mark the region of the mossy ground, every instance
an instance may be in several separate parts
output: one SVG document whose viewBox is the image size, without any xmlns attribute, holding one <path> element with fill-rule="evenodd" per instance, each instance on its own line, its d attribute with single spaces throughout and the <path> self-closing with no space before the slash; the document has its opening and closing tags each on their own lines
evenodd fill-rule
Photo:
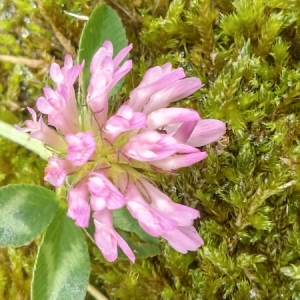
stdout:
<svg viewBox="0 0 300 300">
<path fill-rule="evenodd" d="M 196 224 L 206 244 L 195 253 L 179 254 L 162 241 L 160 256 L 139 260 L 134 265 L 122 260 L 108 264 L 93 245 L 89 244 L 92 263 L 91 283 L 111 299 L 175 299 L 235 299 L 300 299 L 300 160 L 299 123 L 300 99 L 300 3 L 293 0 L 217 0 L 213 1 L 205 0 L 107 0 L 119 14 L 125 27 L 129 41 L 135 45 L 132 54 L 134 65 L 118 97 L 125 100 L 133 87 L 137 85 L 147 68 L 169 61 L 176 67 L 182 66 L 189 76 L 198 76 L 206 86 L 177 105 L 197 109 L 203 118 L 217 118 L 227 123 L 227 132 L 223 140 L 206 147 L 209 155 L 205 161 L 187 170 L 183 170 L 177 177 L 159 177 L 162 187 L 173 199 L 200 209 L 202 217 Z M 83 22 L 67 15 L 63 11 L 89 15 L 94 7 L 104 1 L 64 0 L 55 1 L 3 0 L 0 4 L 0 54 L 13 56 L 0 63 L 0 119 L 12 124 L 27 118 L 24 108 L 33 105 L 43 86 L 49 83 L 47 72 L 51 61 L 61 61 L 67 52 L 76 53 Z M 0 299 L 29 299 L 31 275 L 39 239 L 30 245 L 16 249 L 0 249 Z M 0 138 L 0 185 L 22 182 L 42 184 L 44 162 L 36 156 L 6 140 Z"/>
</svg>

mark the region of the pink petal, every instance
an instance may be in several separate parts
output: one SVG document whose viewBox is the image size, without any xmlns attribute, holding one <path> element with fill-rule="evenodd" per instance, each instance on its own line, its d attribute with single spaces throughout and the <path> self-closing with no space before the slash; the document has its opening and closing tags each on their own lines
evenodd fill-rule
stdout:
<svg viewBox="0 0 300 300">
<path fill-rule="evenodd" d="M 73 60 L 71 55 L 69 54 L 68 53 L 65 57 L 64 63 L 64 67 L 68 69 L 71 69 L 69 68 L 73 67 Z"/>
<path fill-rule="evenodd" d="M 100 223 L 98 220 L 94 219 L 94 222 L 96 230 L 94 236 L 95 242 L 98 247 L 107 261 L 112 262 L 116 260 L 118 256 L 117 243 L 117 241 L 112 233 L 113 229 L 108 226 L 108 225 Z"/>
<path fill-rule="evenodd" d="M 40 127 L 40 130 L 36 131 L 32 131 L 31 136 L 31 137 L 39 140 L 43 142 L 55 150 L 66 151 L 67 145 L 63 137 L 46 125 L 43 121 L 42 116 L 39 119 L 38 123 Z"/>
<path fill-rule="evenodd" d="M 114 61 L 114 69 L 116 69 L 122 61 L 127 55 L 131 50 L 132 48 L 132 44 L 130 44 L 130 45 L 124 48 L 115 56 Z"/>
<path fill-rule="evenodd" d="M 80 132 L 76 134 L 67 134 L 65 137 L 69 145 L 67 150 L 68 154 L 66 158 L 66 159 L 71 161 L 75 166 L 80 166 L 86 163 L 90 158 L 94 152 L 96 148 L 96 144 L 95 140 L 93 136 L 90 132 Z"/>
<path fill-rule="evenodd" d="M 120 133 L 130 130 L 138 128 L 142 128 L 146 126 L 146 116 L 142 113 L 137 112 L 133 112 L 133 111 L 130 106 L 126 105 L 122 105 L 117 112 L 117 113 L 108 119 L 105 125 L 104 130 L 107 134 L 107 137 L 111 143 Z"/>
<path fill-rule="evenodd" d="M 107 40 L 102 44 L 103 49 L 104 47 L 108 53 L 112 55 L 113 53 L 113 43 L 112 45 L 111 41 Z"/>
<path fill-rule="evenodd" d="M 95 211 L 99 211 L 104 209 L 107 205 L 105 198 L 101 197 L 99 197 L 91 195 L 90 202 L 90 204 L 93 210 Z"/>
<path fill-rule="evenodd" d="M 198 153 L 199 151 L 200 150 L 196 148 L 185 144 L 179 144 L 178 142 L 177 147 L 177 153 L 186 154 L 194 153 Z"/>
<path fill-rule="evenodd" d="M 91 204 L 92 208 L 96 211 L 101 210 L 106 207 L 109 209 L 118 209 L 122 207 L 127 203 L 124 197 L 121 193 L 104 175 L 97 172 L 93 172 L 89 178 L 88 183 L 89 192 L 91 193 Z"/>
<path fill-rule="evenodd" d="M 148 85 L 143 85 L 139 86 L 133 90 L 130 94 L 130 98 L 128 101 L 128 105 L 130 105 L 134 111 L 141 111 L 149 100 L 152 95 L 169 86 L 175 83 L 180 79 L 185 77 L 185 74 L 182 68 L 180 68 L 163 75 L 162 77 L 153 82 Z M 166 107 L 168 105 L 164 105 L 157 108 Z M 150 113 L 152 111 L 147 111 L 146 114 Z M 162 102 L 162 99 L 157 100 Z"/>
<path fill-rule="evenodd" d="M 34 123 L 38 122 L 37 121 L 37 117 L 36 113 L 32 108 L 28 107 L 27 108 L 27 109 L 30 113 L 32 117 Z"/>
<path fill-rule="evenodd" d="M 145 232 L 152 236 L 157 237 L 162 235 L 166 231 L 171 231 L 175 229 L 177 225 L 177 222 L 163 212 L 157 211 L 150 206 L 150 205 L 145 202 L 143 204 L 128 200 L 127 207 L 132 216 L 138 220 L 139 224 Z"/>
<path fill-rule="evenodd" d="M 75 224 L 80 227 L 88 227 L 89 225 L 90 213 L 90 207 L 88 203 L 88 192 L 85 181 L 80 181 L 74 188 L 69 191 L 68 196 L 68 204 L 69 206 L 68 210 L 67 215 L 74 220 L 75 220 Z"/>
<path fill-rule="evenodd" d="M 108 119 L 105 125 L 104 130 L 106 132 L 112 135 L 117 136 L 118 134 L 127 130 L 127 128 L 130 128 L 130 125 L 129 120 L 126 119 L 121 116 L 117 115 L 114 115 Z"/>
<path fill-rule="evenodd" d="M 170 136 L 169 135 L 161 134 L 155 131 L 148 131 L 137 135 L 131 138 L 124 148 L 124 151 L 127 156 L 140 161 L 154 161 L 166 158 L 173 154 L 177 152 L 177 141 Z"/>
<path fill-rule="evenodd" d="M 34 132 L 41 129 L 41 127 L 38 121 L 37 122 L 37 117 L 36 113 L 32 108 L 28 107 L 27 108 L 27 109 L 31 115 L 32 116 L 32 120 L 26 120 L 25 123 L 26 127 L 24 128 L 22 128 L 17 125 L 13 126 L 19 131 L 24 132 Z"/>
<path fill-rule="evenodd" d="M 54 149 L 64 151 L 66 150 L 66 144 L 63 138 L 55 131 L 49 128 L 43 121 L 42 117 L 41 115 L 39 119 L 37 122 L 37 117 L 35 111 L 29 107 L 27 108 L 32 116 L 33 120 L 26 120 L 25 123 L 26 127 L 22 128 L 16 125 L 15 126 L 16 129 L 23 132 L 31 132 L 30 137 L 33 138 L 37 139 L 48 145 Z"/>
<path fill-rule="evenodd" d="M 92 75 L 96 72 L 99 67 L 101 67 L 102 62 L 106 56 L 111 57 L 112 57 L 112 54 L 108 52 L 106 48 L 101 47 L 94 55 L 91 62 L 90 67 L 90 71 Z"/>
<path fill-rule="evenodd" d="M 157 90 L 155 94 L 152 95 L 148 103 L 144 106 L 143 111 L 147 115 L 154 111 L 168 106 L 172 102 L 185 98 L 190 95 L 203 86 L 202 82 L 197 78 L 186 78 L 181 80 L 177 80 L 169 85 L 161 89 Z"/>
<path fill-rule="evenodd" d="M 105 123 L 107 118 L 108 102 L 108 98 L 109 94 L 112 89 L 121 78 L 131 70 L 132 66 L 132 61 L 127 61 L 119 68 L 115 68 L 115 60 L 112 60 L 112 53 L 102 46 L 96 53 L 93 58 L 91 63 L 90 70 L 92 75 L 90 81 L 88 89 L 88 99 L 87 101 L 91 109 L 94 113 L 94 115 L 99 126 L 102 127 Z M 112 51 L 109 42 L 102 45 L 105 45 Z M 128 50 L 124 50 L 125 52 L 118 57 L 116 61 Z"/>
<path fill-rule="evenodd" d="M 172 64 L 169 62 L 168 62 L 161 66 L 156 66 L 151 68 L 147 70 L 143 77 L 143 78 L 138 87 L 138 88 L 143 87 L 155 82 L 156 81 L 172 71 Z M 185 74 L 182 76 L 185 77 Z M 184 70 L 182 69 L 181 69 L 182 71 Z"/>
<path fill-rule="evenodd" d="M 125 76 L 132 68 L 132 60 L 127 60 L 118 70 L 113 73 L 112 80 L 108 86 L 109 90 L 111 90 L 121 78 Z"/>
<path fill-rule="evenodd" d="M 121 105 L 116 114 L 117 115 L 122 117 L 127 120 L 131 120 L 134 114 L 134 112 L 130 106 L 126 105 Z"/>
<path fill-rule="evenodd" d="M 202 152 L 198 151 L 200 152 L 195 153 L 180 155 L 174 155 L 172 156 L 159 161 L 152 161 L 151 164 L 166 171 L 174 171 L 180 168 L 186 167 L 194 164 L 206 158 L 207 157 L 207 153 L 206 152 Z"/>
<path fill-rule="evenodd" d="M 194 110 L 183 108 L 171 107 L 173 108 L 163 108 L 155 111 L 149 114 L 147 118 L 147 128 L 151 129 L 155 129 L 160 128 L 171 123 L 175 123 L 188 122 L 201 120 L 200 119 L 199 113 Z"/>
<path fill-rule="evenodd" d="M 51 125 L 57 129 L 57 131 L 58 131 L 65 135 L 70 134 L 78 133 L 77 124 L 74 124 L 70 118 L 69 114 L 65 111 L 66 112 L 62 112 L 51 114 L 48 115 L 48 124 Z"/>
<path fill-rule="evenodd" d="M 168 215 L 153 208 L 145 201 L 132 181 L 130 179 L 126 193 L 124 195 L 127 201 L 126 205 L 129 211 L 133 217 L 137 219 L 140 225 L 144 230 L 144 231 L 153 236 L 159 236 L 165 231 L 173 230 L 177 227 L 177 222 L 170 218 Z"/>
<path fill-rule="evenodd" d="M 61 161 L 56 157 L 50 157 L 47 165 L 45 169 L 45 175 L 44 180 L 48 182 L 52 185 L 56 187 L 58 187 L 62 186 L 66 178 L 67 174 L 63 167 L 63 165 Z"/>
<path fill-rule="evenodd" d="M 23 128 L 18 125 L 15 124 L 14 127 L 15 129 L 21 132 L 30 132 L 31 130 L 28 126 Z M 26 120 L 29 121 L 31 120 Z"/>
<path fill-rule="evenodd" d="M 65 134 L 78 132 L 77 128 L 79 125 L 78 111 L 75 96 L 74 87 L 68 87 L 64 84 L 59 84 L 59 85 L 56 91 L 49 88 L 44 88 L 44 92 L 47 98 L 41 97 L 37 100 L 37 108 L 43 113 L 48 115 L 48 123 L 53 126 L 58 130 Z"/>
<path fill-rule="evenodd" d="M 95 226 L 95 234 L 94 238 L 97 245 L 106 259 L 111 262 L 116 260 L 118 256 L 117 245 L 119 245 L 123 251 L 133 263 L 135 260 L 135 256 L 131 249 L 122 237 L 117 233 L 113 227 L 112 218 L 112 212 L 106 209 L 103 210 L 95 213 L 93 215 Z"/>
<path fill-rule="evenodd" d="M 190 137 L 187 141 L 186 143 L 192 146 L 197 147 L 202 147 L 200 146 L 206 145 L 212 142 L 219 140 L 226 130 L 226 126 L 224 122 L 218 120 L 212 119 L 201 119 L 203 120 L 199 120 Z"/>
<path fill-rule="evenodd" d="M 58 64 L 56 63 L 52 63 L 50 69 L 50 73 L 49 71 L 51 79 L 56 83 L 60 83 L 62 82 L 64 77 Z"/>
<path fill-rule="evenodd" d="M 165 63 L 165 64 L 161 66 L 161 71 L 162 69 L 163 74 L 167 74 L 167 73 L 171 72 L 172 68 L 172 64 L 169 62 Z"/>
<path fill-rule="evenodd" d="M 151 213 L 151 209 L 149 205 L 146 204 L 148 203 L 141 203 L 133 201 L 132 201 L 128 199 L 127 206 L 128 209 L 132 216 L 143 223 L 150 224 L 148 225 L 154 224 L 156 223 L 156 219 L 155 215 Z"/>
<path fill-rule="evenodd" d="M 192 220 L 200 217 L 200 214 L 198 210 L 191 208 L 181 204 L 175 203 L 166 195 L 147 181 L 148 180 L 142 179 L 140 180 L 147 193 L 151 206 L 160 211 L 166 213 L 170 217 L 175 220 L 176 220 L 179 226 L 187 226 L 192 225 Z"/>
<path fill-rule="evenodd" d="M 172 136 L 174 138 L 178 141 L 184 143 L 188 140 L 195 127 L 197 123 L 197 120 L 193 121 L 184 122 Z"/>
<path fill-rule="evenodd" d="M 107 111 L 108 101 L 108 95 L 109 91 L 105 88 L 104 86 L 100 93 L 100 88 L 98 91 L 98 88 L 92 90 L 93 95 L 90 95 L 90 98 L 88 99 L 88 103 L 92 112 L 96 114 L 105 111 Z M 101 124 L 105 123 L 107 117 L 104 114 L 104 120 L 101 120 Z"/>
<path fill-rule="evenodd" d="M 37 100 L 36 104 L 37 108 L 41 113 L 46 114 L 52 114 L 56 113 L 56 111 L 50 104 L 47 99 L 43 97 L 39 97 Z"/>
<path fill-rule="evenodd" d="M 64 86 L 66 87 L 66 96 L 67 101 L 65 110 L 68 115 L 69 119 L 75 124 L 78 125 L 79 123 L 79 117 L 77 103 L 75 92 L 73 85 L 67 87 L 68 86 L 62 85 L 60 85 L 60 88 L 64 88 Z"/>
<path fill-rule="evenodd" d="M 102 62 L 101 61 L 101 66 L 99 66 L 100 68 L 105 70 L 105 71 L 110 73 L 113 74 L 114 69 L 113 62 L 112 58 L 109 56 L 105 56 Z"/>
<path fill-rule="evenodd" d="M 63 111 L 66 105 L 66 100 L 60 92 L 52 90 L 51 88 L 45 87 L 43 90 L 46 97 L 46 98 L 42 97 L 38 98 L 37 101 L 36 106 L 37 104 L 37 109 L 44 114 L 54 114 L 54 113 Z"/>
<path fill-rule="evenodd" d="M 163 237 L 167 240 L 172 247 L 179 252 L 185 254 L 188 250 L 191 251 L 196 251 L 199 247 L 203 245 L 204 243 L 202 239 L 199 235 L 195 228 L 192 226 L 187 226 L 183 227 L 179 227 L 172 231 L 165 232 L 162 236 Z"/>
<path fill-rule="evenodd" d="M 125 255 L 129 258 L 132 263 L 136 262 L 135 261 L 135 256 L 133 252 L 129 246 L 128 245 L 126 241 L 116 232 L 115 235 L 115 237 L 119 246 L 123 251 Z"/>
<path fill-rule="evenodd" d="M 83 60 L 81 64 L 82 65 L 76 65 L 68 69 L 64 76 L 64 78 L 63 83 L 67 85 L 69 87 L 73 86 L 73 85 L 81 72 L 84 66 L 85 62 L 85 60 Z M 65 72 L 64 68 L 63 69 Z"/>
</svg>

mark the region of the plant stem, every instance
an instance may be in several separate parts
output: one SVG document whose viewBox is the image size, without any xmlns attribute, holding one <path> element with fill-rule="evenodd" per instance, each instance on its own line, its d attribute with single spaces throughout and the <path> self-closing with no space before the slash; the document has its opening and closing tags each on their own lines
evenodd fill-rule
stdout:
<svg viewBox="0 0 300 300">
<path fill-rule="evenodd" d="M 96 300 L 108 300 L 108 298 L 107 298 L 93 286 L 90 284 L 88 284 L 88 288 L 87 289 L 88 293 L 92 295 Z"/>
<path fill-rule="evenodd" d="M 23 146 L 32 151 L 41 157 L 42 159 L 47 160 L 52 154 L 52 152 L 46 149 L 42 142 L 38 140 L 34 139 L 29 139 L 29 134 L 22 132 L 20 132 L 17 130 L 12 126 L 0 120 L 0 136 L 4 137 L 10 140 Z"/>
</svg>

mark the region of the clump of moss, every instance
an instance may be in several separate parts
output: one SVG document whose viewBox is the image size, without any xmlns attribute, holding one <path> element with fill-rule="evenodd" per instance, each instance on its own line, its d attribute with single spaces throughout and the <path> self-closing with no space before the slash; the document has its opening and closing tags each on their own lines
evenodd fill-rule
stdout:
<svg viewBox="0 0 300 300">
<path fill-rule="evenodd" d="M 37 247 L 35 242 L 30 245 L 18 248 L 11 248 L 1 249 L 0 252 L 1 269 L 0 270 L 0 299 L 29 299 L 29 295 L 31 280 Z"/>
<path fill-rule="evenodd" d="M 298 280 L 300 275 L 299 186 L 300 171 L 299 158 L 300 111 L 299 98 L 300 89 L 299 54 L 299 7 L 292 1 L 273 0 L 265 2 L 261 0 L 211 1 L 205 0 L 175 1 L 146 1 L 112 0 L 106 2 L 117 10 L 125 25 L 129 40 L 134 43 L 134 67 L 119 95 L 126 98 L 133 86 L 137 85 L 147 68 L 168 61 L 176 67 L 183 67 L 189 76 L 197 76 L 205 83 L 204 87 L 189 98 L 174 105 L 196 108 L 203 118 L 217 118 L 227 122 L 227 131 L 224 139 L 205 148 L 209 155 L 206 160 L 174 177 L 158 177 L 161 187 L 175 200 L 200 209 L 202 217 L 196 224 L 206 244 L 196 252 L 182 255 L 173 250 L 162 241 L 162 252 L 160 256 L 139 260 L 133 265 L 121 259 L 112 264 L 104 261 L 96 247 L 89 243 L 92 265 L 91 282 L 111 299 L 300 299 L 300 286 Z M 61 13 L 63 9 L 88 15 L 95 3 L 65 1 L 61 2 L 48 0 L 43 2 L 44 16 L 35 8 L 29 14 L 27 1 L 17 1 L 12 5 L 20 7 L 19 14 L 12 13 L 10 4 L 6 2 L 2 7 L 3 13 L 10 12 L 11 18 L 0 20 L 0 25 L 6 24 L 5 33 L 0 31 L 0 36 L 4 43 L 0 46 L 3 53 L 28 57 L 33 53 L 48 64 L 53 59 L 62 58 L 66 49 L 52 33 L 57 29 L 56 34 L 66 32 L 65 38 L 76 50 L 79 34 L 83 24 Z M 0 104 L 3 109 L 12 110 L 21 118 L 23 106 L 32 103 L 47 79 L 35 69 L 0 62 L 1 86 L 2 94 Z M 22 176 L 13 177 L 10 171 L 15 170 L 28 153 L 2 140 L 3 147 L 15 147 L 22 158 L 14 161 L 9 155 L 3 161 L 0 178 L 15 182 L 23 180 Z M 19 280 L 6 269 L 0 273 L 0 291 L 9 299 L 13 299 L 13 290 L 19 287 L 10 283 Z M 32 13 L 30 35 L 24 40 L 14 28 L 23 29 L 24 17 Z M 18 294 L 23 296 L 30 293 L 26 286 Z M 28 163 L 32 172 L 42 167 L 39 163 L 34 167 Z M 4 260 L 8 261 L 12 258 L 6 252 Z M 39 184 L 42 178 L 38 175 L 34 181 Z M 33 36 L 44 43 L 34 43 Z M 30 76 L 25 75 L 25 70 L 30 70 Z"/>
</svg>

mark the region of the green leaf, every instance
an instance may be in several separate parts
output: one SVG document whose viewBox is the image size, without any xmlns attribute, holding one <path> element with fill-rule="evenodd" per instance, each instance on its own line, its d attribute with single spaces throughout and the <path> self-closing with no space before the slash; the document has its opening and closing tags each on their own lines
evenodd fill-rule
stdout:
<svg viewBox="0 0 300 300">
<path fill-rule="evenodd" d="M 126 232 L 121 230 L 118 230 L 118 232 L 128 244 L 134 253 L 136 258 L 144 258 L 151 257 L 157 255 L 161 253 L 159 245 L 156 243 L 145 243 L 134 241 L 133 242 L 132 238 L 129 233 Z M 119 257 L 122 258 L 126 258 L 127 260 L 127 256 L 123 253 L 122 249 L 119 248 Z M 157 241 L 159 241 L 158 238 Z"/>
<path fill-rule="evenodd" d="M 17 130 L 12 126 L 0 120 L 0 136 L 4 137 L 18 144 L 23 146 L 32 151 L 41 157 L 42 159 L 47 160 L 52 154 L 52 152 L 46 149 L 44 145 L 41 141 L 34 139 L 30 139 L 29 141 L 29 134 L 22 132 L 20 132 Z"/>
<path fill-rule="evenodd" d="M 21 246 L 29 243 L 42 233 L 49 224 L 52 221 L 59 206 L 55 193 L 50 191 L 45 188 L 33 185 L 11 185 L 0 188 L 0 192 L 0 242 L 0 246 Z"/>
<path fill-rule="evenodd" d="M 80 41 L 79 46 L 78 61 L 81 63 L 84 58 L 85 64 L 83 71 L 83 82 L 82 84 L 83 94 L 85 94 L 87 90 L 89 82 L 90 77 L 90 73 L 89 69 L 92 58 L 95 53 L 102 45 L 105 40 L 109 40 L 112 42 L 114 49 L 114 56 L 123 48 L 127 46 L 127 42 L 126 33 L 121 21 L 119 17 L 115 11 L 110 7 L 106 5 L 101 5 L 94 10 L 86 24 L 83 30 Z M 123 80 L 116 85 L 111 94 L 111 95 L 116 93 L 121 87 Z"/>
<path fill-rule="evenodd" d="M 55 300 L 81 300 L 85 298 L 90 272 L 90 265 L 87 245 L 82 232 L 80 228 L 75 225 L 73 220 L 67 217 L 65 208 L 60 208 L 56 216 L 51 224 L 48 228 L 39 249 L 35 265 L 32 286 L 32 300 L 48 299 Z"/>
</svg>

